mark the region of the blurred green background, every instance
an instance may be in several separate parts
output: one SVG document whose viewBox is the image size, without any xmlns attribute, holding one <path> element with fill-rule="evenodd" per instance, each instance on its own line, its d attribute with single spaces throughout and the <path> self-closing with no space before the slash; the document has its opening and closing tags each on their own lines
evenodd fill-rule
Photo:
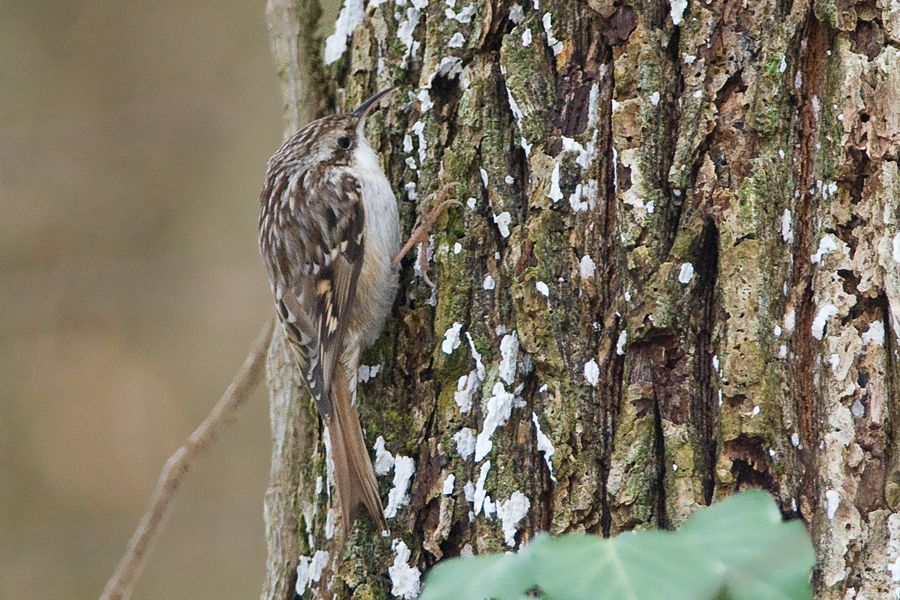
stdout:
<svg viewBox="0 0 900 600">
<path fill-rule="evenodd" d="M 267 159 L 281 140 L 280 94 L 267 43 L 263 2 L 164 1 L 153 3 L 81 1 L 0 2 L 0 599 L 96 598 L 125 548 L 165 459 L 200 421 L 221 394 L 270 311 L 269 293 L 255 244 L 257 197 Z M 186 483 L 134 596 L 139 599 L 250 598 L 258 594 L 263 572 L 262 500 L 267 478 L 270 433 L 263 392 L 240 414 L 240 421 L 199 463 Z"/>
</svg>

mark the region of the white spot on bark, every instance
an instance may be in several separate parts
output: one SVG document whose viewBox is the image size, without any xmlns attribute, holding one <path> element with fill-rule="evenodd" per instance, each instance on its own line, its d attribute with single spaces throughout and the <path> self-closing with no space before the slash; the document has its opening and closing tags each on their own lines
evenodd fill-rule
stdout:
<svg viewBox="0 0 900 600">
<path fill-rule="evenodd" d="M 456 32 L 451 37 L 448 43 L 448 47 L 454 49 L 463 47 L 466 41 L 466 39 L 462 33 Z"/>
<path fill-rule="evenodd" d="M 868 330 L 862 334 L 861 338 L 864 345 L 867 345 L 871 343 L 883 347 L 885 338 L 885 331 L 883 322 L 881 320 L 877 320 L 870 323 Z"/>
<path fill-rule="evenodd" d="M 339 59 L 347 49 L 347 40 L 365 17 L 364 0 L 345 0 L 335 24 L 335 30 L 326 40 L 324 53 L 323 57 L 325 64 L 331 64 Z"/>
<path fill-rule="evenodd" d="M 395 461 L 394 457 L 385 447 L 385 441 L 382 436 L 378 436 L 374 445 L 376 456 L 374 465 L 374 469 L 377 475 L 387 475 L 394 466 Z"/>
<path fill-rule="evenodd" d="M 516 365 L 519 349 L 519 343 L 517 335 L 515 331 L 504 336 L 501 341 L 500 345 L 501 359 L 499 367 L 499 376 L 508 384 L 512 384 L 515 378 L 516 372 Z"/>
<path fill-rule="evenodd" d="M 624 355 L 628 337 L 627 332 L 628 331 L 622 330 L 617 338 L 616 349 L 616 354 L 620 356 Z"/>
<path fill-rule="evenodd" d="M 460 346 L 460 335 L 462 324 L 458 322 L 455 322 L 450 328 L 445 331 L 443 340 L 441 346 L 442 352 L 449 355 L 457 348 Z"/>
<path fill-rule="evenodd" d="M 552 442 L 542 431 L 539 420 L 535 412 L 532 415 L 532 420 L 535 428 L 538 451 L 544 453 L 544 459 L 547 464 L 551 479 L 555 483 L 556 479 L 553 473 L 553 466 L 551 460 L 551 458 L 555 451 Z"/>
<path fill-rule="evenodd" d="M 329 552 L 322 550 L 317 550 L 311 559 L 306 556 L 300 556 L 297 568 L 297 580 L 295 588 L 298 595 L 303 595 L 310 583 L 319 581 L 329 559 Z"/>
<path fill-rule="evenodd" d="M 548 197 L 555 202 L 557 202 L 563 198 L 563 194 L 561 190 L 559 182 L 560 178 L 560 166 L 559 162 L 556 162 L 551 173 L 550 190 Z"/>
<path fill-rule="evenodd" d="M 811 328 L 812 335 L 818 340 L 822 340 L 824 335 L 826 326 L 830 318 L 837 314 L 838 310 L 836 306 L 830 303 L 826 303 L 820 307 L 814 318 Z"/>
<path fill-rule="evenodd" d="M 551 48 L 555 56 L 561 54 L 563 43 L 555 38 L 552 32 L 552 14 L 548 12 L 543 14 L 542 21 L 543 27 L 546 33 L 548 46 Z"/>
<path fill-rule="evenodd" d="M 493 387 L 491 397 L 487 400 L 486 411 L 482 431 L 478 434 L 475 446 L 475 462 L 481 461 L 491 450 L 493 445 L 491 437 L 498 427 L 504 424 L 510 418 L 514 395 L 506 391 L 502 382 L 496 382 Z"/>
<path fill-rule="evenodd" d="M 508 500 L 499 502 L 497 506 L 497 515 L 501 520 L 505 544 L 510 547 L 515 547 L 515 535 L 519 522 L 526 516 L 530 506 L 530 500 L 521 492 L 517 490 L 511 496 Z"/>
<path fill-rule="evenodd" d="M 491 511 L 487 510 L 486 503 L 491 505 L 489 496 L 488 496 L 484 487 L 487 475 L 491 467 L 491 461 L 486 461 L 481 467 L 479 477 L 476 483 L 473 495 L 473 504 L 474 513 L 476 516 L 484 509 L 486 514 Z"/>
<path fill-rule="evenodd" d="M 468 375 L 464 375 L 459 378 L 457 386 L 457 390 L 454 394 L 454 399 L 460 410 L 461 414 L 466 414 L 471 410 L 472 404 L 472 398 L 479 382 L 477 371 L 473 370 Z"/>
<path fill-rule="evenodd" d="M 451 473 L 450 472 L 444 480 L 442 488 L 442 495 L 452 495 L 454 490 L 455 482 L 455 474 Z"/>
<path fill-rule="evenodd" d="M 530 28 L 526 28 L 522 35 L 522 45 L 525 47 L 529 47 L 532 43 L 532 33 Z"/>
<path fill-rule="evenodd" d="M 509 13 L 509 17 L 512 22 L 517 25 L 521 24 L 525 20 L 524 11 L 521 5 L 515 3 L 510 9 Z"/>
<path fill-rule="evenodd" d="M 535 285 L 538 292 L 546 298 L 549 298 L 549 293 L 550 293 L 548 285 L 542 281 L 537 281 Z"/>
<path fill-rule="evenodd" d="M 835 490 L 832 489 L 825 492 L 827 504 L 827 515 L 830 521 L 833 519 L 839 507 L 841 501 L 840 494 Z"/>
<path fill-rule="evenodd" d="M 600 373 L 599 367 L 595 359 L 592 359 L 584 364 L 584 376 L 586 381 L 593 387 L 597 387 Z"/>
<path fill-rule="evenodd" d="M 395 456 L 393 486 L 389 492 L 388 499 L 388 504 L 384 512 L 386 518 L 392 518 L 396 516 L 398 509 L 406 505 L 410 499 L 408 494 L 410 481 L 415 470 L 415 465 L 412 458 L 400 455 Z"/>
<path fill-rule="evenodd" d="M 687 262 L 682 264 L 679 272 L 678 281 L 683 285 L 687 285 L 691 280 L 694 274 L 694 268 L 691 262 Z"/>
<path fill-rule="evenodd" d="M 462 427 L 453 437 L 457 451 L 463 459 L 468 459 L 473 455 L 476 445 L 476 440 L 473 429 L 466 427 Z"/>
<path fill-rule="evenodd" d="M 652 106 L 656 106 L 659 104 L 660 98 L 660 94 L 658 91 L 654 91 L 651 95 L 650 98 L 650 102 Z"/>
<path fill-rule="evenodd" d="M 588 279 L 594 277 L 596 270 L 596 264 L 592 258 L 587 254 L 580 259 L 579 266 L 580 275 L 582 279 Z"/>
<path fill-rule="evenodd" d="M 326 539 L 332 539 L 334 536 L 336 524 L 335 512 L 333 509 L 329 509 L 326 516 L 325 531 Z"/>
<path fill-rule="evenodd" d="M 410 551 L 407 546 L 403 541 L 398 541 L 394 547 L 395 553 L 395 557 L 392 565 L 388 570 L 392 585 L 391 593 L 395 597 L 411 600 L 418 596 L 420 588 L 421 573 L 417 567 L 408 564 L 410 557 Z"/>
<path fill-rule="evenodd" d="M 785 209 L 782 215 L 781 222 L 781 234 L 784 242 L 789 244 L 793 243 L 794 237 L 792 222 L 792 215 L 790 210 Z"/>
<path fill-rule="evenodd" d="M 486 275 L 483 284 L 483 289 L 488 290 L 493 290 L 495 287 L 495 282 L 494 278 L 490 275 Z"/>
<path fill-rule="evenodd" d="M 357 377 L 358 382 L 365 383 L 372 379 L 376 377 L 382 366 L 381 364 L 369 366 L 370 365 L 362 365 L 358 368 Z"/>
<path fill-rule="evenodd" d="M 670 14 L 673 24 L 679 26 L 681 22 L 688 3 L 687 0 L 670 0 Z"/>
<path fill-rule="evenodd" d="M 477 373 L 480 380 L 483 380 L 485 375 L 485 369 L 484 365 L 482 361 L 482 357 L 476 348 L 471 334 L 468 331 L 466 334 L 470 349 L 470 351 L 476 364 Z"/>
<path fill-rule="evenodd" d="M 816 264 L 820 263 L 823 257 L 827 254 L 837 249 L 837 245 L 834 236 L 830 234 L 825 234 L 820 240 L 817 252 L 811 258 L 811 262 Z"/>
<path fill-rule="evenodd" d="M 509 227 L 512 220 L 510 213 L 507 210 L 497 215 L 494 215 L 493 220 L 497 226 L 502 237 L 505 238 L 509 237 L 510 233 Z"/>
</svg>

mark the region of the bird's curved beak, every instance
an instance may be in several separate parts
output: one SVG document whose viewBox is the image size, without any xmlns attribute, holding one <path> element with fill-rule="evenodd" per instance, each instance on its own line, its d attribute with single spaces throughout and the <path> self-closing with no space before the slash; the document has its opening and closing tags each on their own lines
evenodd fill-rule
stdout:
<svg viewBox="0 0 900 600">
<path fill-rule="evenodd" d="M 372 95 L 362 102 L 352 113 L 353 116 L 360 119 L 363 119 L 369 115 L 377 106 L 381 99 L 398 88 L 391 86 Z"/>
</svg>

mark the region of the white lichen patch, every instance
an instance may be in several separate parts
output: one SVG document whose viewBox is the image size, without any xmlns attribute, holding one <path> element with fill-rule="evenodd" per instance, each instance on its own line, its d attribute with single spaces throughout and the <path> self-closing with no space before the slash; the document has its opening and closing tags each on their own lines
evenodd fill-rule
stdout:
<svg viewBox="0 0 900 600">
<path fill-rule="evenodd" d="M 493 221 L 497 226 L 500 233 L 503 238 L 508 238 L 510 234 L 510 226 L 512 218 L 508 210 L 493 216 Z"/>
<path fill-rule="evenodd" d="M 794 330 L 796 325 L 796 312 L 793 308 L 789 308 L 786 312 L 783 319 L 784 331 L 790 335 Z"/>
<path fill-rule="evenodd" d="M 594 277 L 596 270 L 596 262 L 588 255 L 583 255 L 579 262 L 579 271 L 581 279 L 589 279 Z"/>
<path fill-rule="evenodd" d="M 441 347 L 442 352 L 448 355 L 453 354 L 451 353 L 461 345 L 460 336 L 462 324 L 458 322 L 454 322 L 452 326 L 445 331 Z"/>
<path fill-rule="evenodd" d="M 650 96 L 649 100 L 652 106 L 658 106 L 660 99 L 660 94 L 658 91 L 654 91 Z"/>
<path fill-rule="evenodd" d="M 409 549 L 404 541 L 399 541 L 394 545 L 395 557 L 393 563 L 388 569 L 388 573 L 392 583 L 391 593 L 395 597 L 411 600 L 419 596 L 421 580 L 421 571 L 416 567 L 408 564 L 411 554 Z"/>
<path fill-rule="evenodd" d="M 598 181 L 595 179 L 589 179 L 585 184 L 577 183 L 574 193 L 569 196 L 569 203 L 573 212 L 584 212 L 595 207 L 598 189 Z"/>
<path fill-rule="evenodd" d="M 362 365 L 358 368 L 357 375 L 357 381 L 361 383 L 365 383 L 376 377 L 383 365 L 379 364 L 377 365 Z"/>
<path fill-rule="evenodd" d="M 465 44 L 466 40 L 465 36 L 461 32 L 457 32 L 453 34 L 448 42 L 448 47 L 454 49 L 458 48 L 462 48 Z"/>
<path fill-rule="evenodd" d="M 479 383 L 480 379 L 476 370 L 472 370 L 468 375 L 464 375 L 459 378 L 457 385 L 457 389 L 454 395 L 454 399 L 460 410 L 460 414 L 466 414 L 471 410 L 472 404 L 472 399 Z"/>
<path fill-rule="evenodd" d="M 331 498 L 331 490 L 334 485 L 334 473 L 335 469 L 333 460 L 330 431 L 328 427 L 324 426 L 324 436 L 323 434 L 326 457 L 326 489 L 328 497 Z"/>
<path fill-rule="evenodd" d="M 506 423 L 511 414 L 514 396 L 512 393 L 507 392 L 502 382 L 496 382 L 493 387 L 491 396 L 488 400 L 486 406 L 486 415 L 484 419 L 482 431 L 478 434 L 475 447 L 475 462 L 480 461 L 490 452 L 493 446 L 492 437 L 497 428 Z"/>
<path fill-rule="evenodd" d="M 485 501 L 490 501 L 485 489 L 485 484 L 488 473 L 491 467 L 491 461 L 487 461 L 480 467 L 480 473 L 473 492 L 473 511 L 476 516 L 485 508 Z M 485 510 L 486 515 L 489 511 Z"/>
<path fill-rule="evenodd" d="M 521 38 L 523 47 L 530 47 L 533 40 L 532 33 L 530 28 L 526 28 L 523 32 Z"/>
<path fill-rule="evenodd" d="M 793 223 L 791 211 L 789 209 L 785 209 L 781 218 L 781 232 L 782 238 L 785 243 L 791 244 L 794 240 Z"/>
<path fill-rule="evenodd" d="M 297 580 L 295 588 L 298 595 L 303 595 L 306 591 L 308 586 L 312 583 L 318 582 L 329 560 L 329 552 L 322 550 L 317 550 L 311 558 L 307 556 L 300 556 L 296 570 L 297 574 Z"/>
<path fill-rule="evenodd" d="M 427 141 L 424 132 L 425 123 L 420 120 L 414 123 L 412 127 L 412 132 L 416 135 L 418 142 L 419 165 L 424 164 L 427 156 Z"/>
<path fill-rule="evenodd" d="M 880 346 L 884 346 L 885 336 L 885 331 L 884 324 L 881 320 L 877 320 L 870 323 L 868 330 L 861 335 L 861 339 L 864 345 L 873 344 Z"/>
<path fill-rule="evenodd" d="M 499 366 L 499 376 L 508 384 L 512 384 L 515 378 L 517 361 L 519 350 L 519 342 L 517 334 L 513 331 L 502 338 L 500 345 L 501 360 Z"/>
<path fill-rule="evenodd" d="M 484 280 L 482 286 L 484 290 L 491 290 L 495 289 L 495 280 L 490 274 L 486 275 Z"/>
<path fill-rule="evenodd" d="M 827 504 L 826 513 L 829 520 L 833 520 L 840 505 L 841 499 L 838 491 L 831 489 L 825 492 L 825 495 Z"/>
<path fill-rule="evenodd" d="M 445 477 L 442 487 L 442 495 L 452 495 L 454 490 L 455 484 L 455 474 L 451 473 Z"/>
<path fill-rule="evenodd" d="M 541 281 L 537 281 L 535 284 L 536 289 L 540 294 L 546 298 L 549 298 L 550 291 L 548 286 L 545 282 Z"/>
<path fill-rule="evenodd" d="M 456 449 L 459 455 L 464 459 L 469 459 L 475 451 L 476 445 L 476 439 L 473 428 L 463 427 L 452 437 L 456 445 Z"/>
<path fill-rule="evenodd" d="M 620 333 L 617 339 L 616 348 L 616 353 L 618 356 L 622 356 L 625 354 L 625 350 L 627 342 L 627 331 L 623 330 Z"/>
<path fill-rule="evenodd" d="M 512 22 L 517 25 L 521 24 L 525 20 L 524 10 L 520 4 L 514 4 L 510 9 L 509 13 L 509 17 Z"/>
<path fill-rule="evenodd" d="M 480 382 L 485 378 L 485 368 L 483 363 L 481 354 L 478 351 L 475 346 L 474 341 L 470 333 L 466 332 L 468 342 L 472 356 L 475 362 L 477 372 Z"/>
<path fill-rule="evenodd" d="M 415 30 L 419 23 L 421 18 L 421 12 L 417 4 L 423 4 L 427 6 L 427 0 L 412 0 L 413 6 L 407 7 L 405 19 L 400 22 L 397 31 L 397 36 L 406 49 L 401 67 L 406 68 L 409 57 L 413 56 L 417 53 L 420 43 L 414 37 Z"/>
<path fill-rule="evenodd" d="M 555 162 L 551 173 L 550 184 L 550 190 L 548 196 L 554 203 L 559 201 L 564 197 L 560 187 L 560 166 L 559 162 Z"/>
<path fill-rule="evenodd" d="M 382 436 L 378 436 L 373 448 L 375 451 L 375 457 L 374 469 L 377 475 L 387 475 L 394 466 L 395 461 L 394 457 L 385 447 L 385 440 Z"/>
<path fill-rule="evenodd" d="M 386 518 L 392 518 L 396 516 L 398 509 L 406 505 L 409 500 L 409 490 L 410 482 L 415 470 L 415 464 L 412 458 L 406 456 L 399 455 L 395 456 L 393 486 L 389 492 L 387 505 L 384 512 Z"/>
<path fill-rule="evenodd" d="M 687 0 L 670 0 L 670 16 L 674 25 L 678 26 L 682 22 L 683 16 L 688 4 Z"/>
<path fill-rule="evenodd" d="M 326 65 L 331 64 L 338 60 L 347 49 L 347 41 L 357 27 L 365 18 L 364 0 L 345 0 L 335 24 L 335 30 L 326 40 L 323 58 Z"/>
<path fill-rule="evenodd" d="M 679 284 L 685 285 L 689 284 L 694 274 L 694 268 L 691 262 L 686 262 L 681 265 L 678 277 Z"/>
<path fill-rule="evenodd" d="M 834 304 L 826 303 L 819 307 L 811 326 L 811 332 L 814 338 L 818 340 L 822 340 L 829 320 L 838 313 L 838 309 Z"/>
<path fill-rule="evenodd" d="M 595 359 L 591 359 L 590 361 L 586 362 L 583 369 L 585 380 L 593 387 L 597 387 L 599 382 L 600 370 L 598 365 Z"/>
<path fill-rule="evenodd" d="M 451 19 L 463 24 L 467 24 L 471 22 L 476 10 L 475 5 L 469 4 L 462 8 L 458 13 L 449 8 L 445 9 L 445 16 L 449 19 Z"/>
<path fill-rule="evenodd" d="M 326 515 L 326 520 L 324 529 L 325 533 L 326 539 L 333 539 L 335 533 L 336 527 L 336 514 L 333 509 L 329 509 Z"/>
<path fill-rule="evenodd" d="M 542 18 L 542 23 L 547 39 L 548 46 L 551 48 L 555 56 L 559 55 L 562 51 L 563 43 L 554 37 L 552 29 L 552 16 L 550 12 L 545 12 Z"/>
<path fill-rule="evenodd" d="M 501 521 L 505 544 L 510 547 L 515 547 L 515 534 L 517 530 L 519 522 L 526 516 L 530 507 L 530 499 L 517 489 L 510 497 L 507 501 L 500 501 L 497 505 L 497 515 Z"/>
<path fill-rule="evenodd" d="M 551 459 L 555 451 L 551 440 L 542 431 L 539 420 L 536 413 L 532 412 L 532 419 L 535 429 L 536 438 L 538 451 L 543 453 L 549 472 L 551 480 L 555 482 L 556 478 L 553 474 L 553 467 Z"/>
<path fill-rule="evenodd" d="M 811 262 L 817 264 L 821 262 L 824 256 L 831 252 L 835 251 L 838 247 L 836 237 L 830 234 L 827 234 L 821 238 L 819 244 L 817 252 L 811 257 Z"/>
</svg>

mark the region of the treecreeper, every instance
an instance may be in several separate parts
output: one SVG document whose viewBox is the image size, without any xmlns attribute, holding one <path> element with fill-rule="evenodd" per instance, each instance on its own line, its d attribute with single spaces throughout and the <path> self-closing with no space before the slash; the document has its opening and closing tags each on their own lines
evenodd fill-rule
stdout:
<svg viewBox="0 0 900 600">
<path fill-rule="evenodd" d="M 386 529 L 384 512 L 374 472 L 355 407 L 357 372 L 362 351 L 375 342 L 391 309 L 398 286 L 398 274 L 391 264 L 400 247 L 400 225 L 395 194 L 364 131 L 366 118 L 391 89 L 371 95 L 356 110 L 316 119 L 289 138 L 269 160 L 265 182 L 260 196 L 259 245 L 274 296 L 276 311 L 297 365 L 314 400 L 327 433 L 341 515 L 341 536 L 345 536 L 362 506 L 381 529 Z"/>
</svg>

